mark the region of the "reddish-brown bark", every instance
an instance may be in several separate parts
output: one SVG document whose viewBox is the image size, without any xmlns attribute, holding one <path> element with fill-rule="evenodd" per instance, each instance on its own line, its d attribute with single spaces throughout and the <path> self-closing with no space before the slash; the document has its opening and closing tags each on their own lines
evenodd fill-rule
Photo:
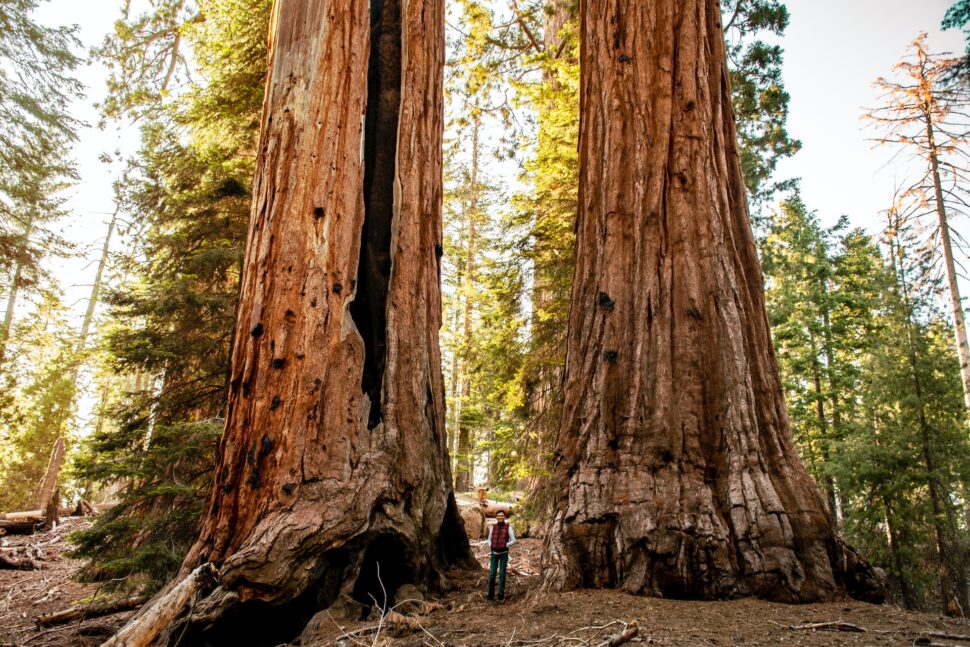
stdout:
<svg viewBox="0 0 970 647">
<path fill-rule="evenodd" d="M 674 597 L 717 598 L 752 595 L 787 601 L 825 600 L 845 591 L 877 599 L 879 586 L 870 569 L 838 539 L 817 487 L 797 457 L 793 445 L 765 313 L 762 277 L 750 225 L 739 159 L 717 0 L 588 0 L 582 3 L 580 186 L 576 263 L 569 324 L 564 400 L 553 484 L 557 497 L 546 540 L 545 583 L 548 588 L 615 587 L 636 593 Z"/>
<path fill-rule="evenodd" d="M 184 573 L 207 561 L 219 565 L 219 586 L 197 607 L 192 622 L 219 631 L 245 631 L 260 623 L 260 610 L 275 607 L 277 616 L 275 640 L 298 634 L 311 613 L 346 595 L 367 602 L 408 582 L 425 588 L 440 585 L 443 568 L 469 559 L 467 539 L 452 495 L 443 416 L 443 389 L 438 342 L 440 311 L 442 85 L 444 46 L 442 0 L 277 0 L 274 10 L 268 80 L 232 367 L 226 425 L 214 487 L 205 513 L 200 536 L 185 563 Z"/>
</svg>

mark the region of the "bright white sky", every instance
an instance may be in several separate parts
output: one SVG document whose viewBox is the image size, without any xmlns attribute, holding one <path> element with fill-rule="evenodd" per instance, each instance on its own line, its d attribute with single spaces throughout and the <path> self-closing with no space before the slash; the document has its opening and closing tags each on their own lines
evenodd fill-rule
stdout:
<svg viewBox="0 0 970 647">
<path fill-rule="evenodd" d="M 887 75 L 919 32 L 928 31 L 930 47 L 935 51 L 963 52 L 963 36 L 959 31 L 939 32 L 939 25 L 950 0 L 787 0 L 792 22 L 782 43 L 785 49 L 784 80 L 791 95 L 790 132 L 804 143 L 801 153 L 780 165 L 779 178 L 801 177 L 804 201 L 829 225 L 845 212 L 853 223 L 876 233 L 882 226 L 879 213 L 891 203 L 894 187 L 906 174 L 906 168 L 885 165 L 892 153 L 888 150 L 873 150 L 870 140 L 874 133 L 865 129 L 860 117 L 866 107 L 876 106 L 877 95 L 871 84 L 879 75 Z M 97 161 L 100 154 L 118 149 L 130 152 L 137 148 L 137 135 L 133 130 L 102 132 L 92 127 L 82 130 L 76 154 L 83 181 L 72 191 L 72 216 L 64 231 L 86 251 L 86 258 L 60 262 L 53 268 L 66 294 L 66 303 L 73 306 L 79 320 L 94 272 L 94 263 L 112 206 L 111 183 L 119 171 Z M 46 24 L 77 24 L 86 49 L 100 42 L 118 15 L 120 0 L 52 0 L 41 10 L 39 18 Z M 98 115 L 91 105 L 104 94 L 104 70 L 90 65 L 81 71 L 81 80 L 89 87 L 87 99 L 78 103 L 78 114 L 93 125 Z"/>
<path fill-rule="evenodd" d="M 866 109 L 878 106 L 878 94 L 871 85 L 878 76 L 890 76 L 892 67 L 907 51 L 908 45 L 920 32 L 927 31 L 930 51 L 964 52 L 963 34 L 958 30 L 939 31 L 939 26 L 950 0 L 785 0 L 792 18 L 782 43 L 785 49 L 784 81 L 791 96 L 789 132 L 804 145 L 796 156 L 779 164 L 779 177 L 801 177 L 804 200 L 810 209 L 816 209 L 825 224 L 832 224 L 841 214 L 848 214 L 853 224 L 861 226 L 874 233 L 882 229 L 883 221 L 879 213 L 891 205 L 895 185 L 905 179 L 908 171 L 898 162 L 885 166 L 894 151 L 888 148 L 873 149 L 871 139 L 876 133 L 859 118 Z"/>
</svg>

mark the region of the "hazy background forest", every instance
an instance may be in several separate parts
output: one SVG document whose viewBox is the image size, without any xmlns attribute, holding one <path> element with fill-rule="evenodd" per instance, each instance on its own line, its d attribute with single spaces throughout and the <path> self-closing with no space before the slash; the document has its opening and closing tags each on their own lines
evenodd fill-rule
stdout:
<svg viewBox="0 0 970 647">
<path fill-rule="evenodd" d="M 222 427 L 230 347 L 260 121 L 270 0 L 101 0 L 96 9 L 66 0 L 0 0 L 0 307 L 0 510 L 30 510 L 57 438 L 66 439 L 67 455 L 59 482 L 64 499 L 119 503 L 75 538 L 77 554 L 90 559 L 89 573 L 156 588 L 175 574 L 196 533 Z M 912 609 L 939 609 L 941 582 L 951 581 L 966 609 L 970 578 L 970 380 L 961 371 L 956 331 L 963 325 L 959 290 L 966 292 L 970 77 L 961 30 L 970 20 L 970 2 L 892 3 L 722 0 L 745 177 L 766 281 L 768 308 L 796 443 L 848 542 L 888 574 L 891 600 Z M 538 529 L 544 506 L 539 485 L 548 472 L 558 419 L 577 204 L 578 38 L 573 6 L 548 0 L 453 0 L 447 7 L 443 351 L 449 444 L 458 493 L 484 484 L 496 497 L 523 499 L 522 529 Z"/>
</svg>

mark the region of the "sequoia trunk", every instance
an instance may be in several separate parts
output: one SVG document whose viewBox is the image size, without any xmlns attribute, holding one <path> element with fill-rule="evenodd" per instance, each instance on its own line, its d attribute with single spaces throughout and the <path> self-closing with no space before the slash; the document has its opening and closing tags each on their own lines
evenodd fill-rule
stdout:
<svg viewBox="0 0 970 647">
<path fill-rule="evenodd" d="M 452 493 L 444 424 L 444 398 L 438 339 L 440 323 L 441 163 L 444 14 L 442 0 L 277 0 L 274 8 L 268 80 L 232 366 L 226 424 L 214 486 L 197 541 L 184 564 L 183 575 L 206 561 L 220 565 L 219 586 L 196 608 L 191 625 L 208 625 L 207 636 L 245 636 L 248 643 L 292 640 L 314 612 L 345 596 L 369 606 L 405 583 L 435 588 L 448 564 L 470 564 L 468 543 Z"/>
<path fill-rule="evenodd" d="M 792 440 L 765 311 L 762 276 L 750 227 L 739 157 L 717 0 L 588 0 L 582 3 L 580 174 L 577 253 L 569 323 L 564 402 L 553 479 L 557 499 L 545 542 L 545 587 L 617 587 L 633 593 L 706 599 L 752 595 L 787 601 L 827 600 L 843 591 L 872 599 L 881 595 L 873 572 L 838 539 L 818 489 L 797 457 Z"/>
</svg>

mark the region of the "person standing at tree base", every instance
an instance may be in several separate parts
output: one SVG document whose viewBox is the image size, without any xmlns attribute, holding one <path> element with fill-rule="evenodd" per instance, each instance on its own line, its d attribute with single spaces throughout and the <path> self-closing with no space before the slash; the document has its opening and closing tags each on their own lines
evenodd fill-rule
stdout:
<svg viewBox="0 0 970 647">
<path fill-rule="evenodd" d="M 505 602 L 505 589 L 506 573 L 509 555 L 509 548 L 516 541 L 513 529 L 505 520 L 505 512 L 500 510 L 496 514 L 497 523 L 490 528 L 487 539 L 490 547 L 490 563 L 488 601 L 495 600 L 496 573 L 498 572 L 498 602 Z"/>
</svg>

